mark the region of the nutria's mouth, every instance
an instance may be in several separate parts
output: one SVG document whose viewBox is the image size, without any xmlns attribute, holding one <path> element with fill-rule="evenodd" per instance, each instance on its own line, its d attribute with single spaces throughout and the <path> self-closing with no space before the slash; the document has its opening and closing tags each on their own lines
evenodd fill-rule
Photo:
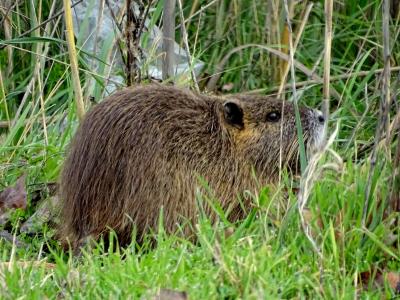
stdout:
<svg viewBox="0 0 400 300">
<path fill-rule="evenodd" d="M 309 137 L 305 138 L 306 144 L 306 148 L 307 156 L 310 157 L 316 152 L 322 148 L 324 143 L 325 137 L 325 121 L 322 112 L 315 110 L 310 111 L 311 116 L 310 117 L 312 121 L 310 123 L 306 134 Z"/>
<path fill-rule="evenodd" d="M 322 117 L 322 113 L 314 110 L 310 110 L 309 121 L 303 128 L 303 138 L 307 159 L 309 159 L 317 152 L 322 149 L 325 139 L 325 131 L 324 120 L 318 117 Z M 296 134 L 296 136 L 289 148 L 287 155 L 289 163 L 288 165 L 291 170 L 298 174 L 300 170 L 300 148 L 298 139 Z"/>
</svg>

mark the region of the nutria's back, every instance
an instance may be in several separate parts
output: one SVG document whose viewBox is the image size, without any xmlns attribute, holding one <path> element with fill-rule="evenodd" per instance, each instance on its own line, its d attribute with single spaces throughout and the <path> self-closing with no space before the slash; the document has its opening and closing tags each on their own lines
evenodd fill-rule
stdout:
<svg viewBox="0 0 400 300">
<path fill-rule="evenodd" d="M 230 211 L 229 218 L 233 221 L 242 217 L 251 204 L 249 199 L 243 196 L 244 189 L 255 193 L 260 185 L 276 180 L 278 172 L 281 145 L 283 163 L 294 171 L 298 165 L 298 149 L 293 105 L 286 102 L 282 110 L 282 102 L 259 96 L 234 96 L 224 99 L 212 96 L 207 96 L 176 88 L 156 85 L 121 90 L 94 107 L 86 116 L 75 136 L 61 176 L 61 197 L 63 202 L 61 235 L 75 246 L 83 239 L 89 236 L 97 238 L 111 228 L 115 230 L 122 245 L 130 241 L 133 228 L 137 230 L 138 240 L 151 229 L 157 229 L 161 208 L 163 213 L 164 226 L 167 232 L 175 232 L 179 224 L 195 222 L 198 215 L 196 192 L 204 191 L 201 178 L 205 180 L 222 207 Z M 322 129 L 323 120 L 319 114 L 309 109 L 301 109 L 300 114 L 307 145 L 314 144 Z M 213 219 L 215 215 L 206 200 L 202 205 L 206 213 Z M 185 232 L 189 235 L 190 229 L 186 225 Z"/>
</svg>

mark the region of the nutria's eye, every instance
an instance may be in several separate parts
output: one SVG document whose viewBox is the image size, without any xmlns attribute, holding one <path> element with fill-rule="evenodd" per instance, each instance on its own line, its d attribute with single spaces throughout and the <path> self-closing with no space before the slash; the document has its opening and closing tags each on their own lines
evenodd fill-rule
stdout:
<svg viewBox="0 0 400 300">
<path fill-rule="evenodd" d="M 276 111 L 275 111 L 268 113 L 266 117 L 266 121 L 271 122 L 278 122 L 280 120 L 281 116 L 280 112 Z"/>
</svg>

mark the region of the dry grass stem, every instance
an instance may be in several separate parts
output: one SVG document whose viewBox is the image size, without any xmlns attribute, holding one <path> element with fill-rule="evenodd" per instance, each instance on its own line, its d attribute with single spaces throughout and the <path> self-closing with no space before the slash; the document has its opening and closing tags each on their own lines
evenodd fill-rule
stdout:
<svg viewBox="0 0 400 300">
<path fill-rule="evenodd" d="M 190 52 L 190 50 L 188 42 L 188 37 L 184 20 L 183 9 L 182 5 L 181 0 L 178 0 L 179 9 L 182 27 L 181 26 L 182 31 L 182 35 L 187 58 L 188 60 L 188 66 L 190 69 L 192 78 L 196 91 L 200 92 L 199 86 L 196 77 L 194 70 L 192 66 L 192 60 Z"/>
<path fill-rule="evenodd" d="M 0 103 L 2 103 L 4 104 L 4 108 L 7 121 L 5 122 L 4 123 L 8 126 L 6 127 L 10 127 L 11 123 L 10 124 L 10 119 L 9 114 L 8 107 L 6 99 L 6 94 L 3 80 L 2 71 L 0 67 L 0 91 L 1 101 Z"/>
<path fill-rule="evenodd" d="M 298 98 L 296 86 L 296 77 L 294 59 L 293 36 L 292 24 L 291 24 L 289 7 L 287 0 L 284 0 L 284 6 L 286 14 L 286 18 L 288 31 L 289 51 L 289 58 L 288 62 L 290 67 L 291 74 L 292 92 L 295 111 L 296 119 L 297 134 L 298 138 L 300 159 L 301 173 L 303 173 L 305 169 L 306 165 L 305 147 L 304 143 L 303 134 L 303 130 L 301 125 L 300 116 L 298 105 Z"/>
<path fill-rule="evenodd" d="M 343 165 L 343 161 L 341 158 L 332 148 L 334 142 L 339 130 L 339 124 L 337 124 L 336 129 L 329 138 L 324 146 L 311 156 L 306 169 L 300 181 L 300 187 L 298 195 L 298 208 L 302 227 L 308 239 L 312 245 L 314 250 L 321 259 L 322 257 L 322 253 L 317 243 L 314 239 L 311 232 L 311 226 L 304 217 L 304 215 L 307 205 L 308 200 L 312 191 L 315 182 L 322 177 L 324 170 L 330 169 L 331 170 L 340 171 Z M 320 167 L 319 163 L 326 154 L 330 154 L 334 160 L 333 162 L 324 164 Z"/>
<path fill-rule="evenodd" d="M 296 37 L 293 48 L 294 53 L 296 50 L 302 35 L 309 16 L 313 6 L 313 3 L 309 3 L 307 6 L 298 31 Z M 285 64 L 285 66 L 281 79 L 281 83 L 278 92 L 278 97 L 281 97 L 286 81 L 290 66 L 289 64 Z"/>
<path fill-rule="evenodd" d="M 71 73 L 74 91 L 76 105 L 78 118 L 81 120 L 84 118 L 85 110 L 83 100 L 82 90 L 81 88 L 79 75 L 77 59 L 77 55 L 75 46 L 73 25 L 72 18 L 71 5 L 70 0 L 63 0 L 64 9 L 65 13 L 65 22 L 66 28 L 65 32 L 69 53 L 70 62 L 71 68 Z"/>
<path fill-rule="evenodd" d="M 194 0 L 192 4 L 191 10 L 190 11 L 189 16 L 187 21 L 185 20 L 186 21 L 181 20 L 182 24 L 186 26 L 188 29 L 190 26 L 192 17 L 196 12 L 196 11 L 198 8 L 199 4 L 199 0 Z M 188 24 L 185 24 L 186 23 Z"/>
<path fill-rule="evenodd" d="M 289 54 L 289 45 L 290 41 L 289 40 L 293 34 L 292 27 L 287 23 L 289 22 L 285 22 L 283 27 L 283 31 L 279 41 L 280 49 L 280 51 L 286 54 Z M 282 82 L 286 76 L 284 76 L 284 72 L 286 68 L 290 69 L 289 65 L 289 62 L 280 59 L 279 63 L 279 67 L 278 74 L 280 82 Z M 289 3 L 284 2 L 285 4 L 289 6 L 285 8 L 285 11 L 287 15 L 287 19 L 289 20 L 293 20 L 295 5 L 298 3 L 295 1 L 289 1 Z M 295 53 L 295 48 L 293 45 L 293 47 Z M 303 2 L 306 3 L 307 1 Z"/>
<path fill-rule="evenodd" d="M 323 92 L 323 101 L 322 110 L 326 121 L 325 124 L 325 128 L 326 130 L 329 118 L 330 89 L 330 74 L 331 56 L 332 34 L 332 22 L 333 4 L 333 0 L 325 0 L 325 36 L 324 59 L 324 74 L 323 79 L 324 77 Z"/>
</svg>

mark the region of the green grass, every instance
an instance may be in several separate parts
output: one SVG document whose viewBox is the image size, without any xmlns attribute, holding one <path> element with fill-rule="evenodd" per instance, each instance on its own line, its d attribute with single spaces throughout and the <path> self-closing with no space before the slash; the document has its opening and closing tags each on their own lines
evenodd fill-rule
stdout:
<svg viewBox="0 0 400 300">
<path fill-rule="evenodd" d="M 158 245 L 153 249 L 145 242 L 143 246 L 134 245 L 117 252 L 105 253 L 101 243 L 90 252 L 84 252 L 81 258 L 72 258 L 60 251 L 48 235 L 33 238 L 28 250 L 19 248 L 14 255 L 10 245 L 2 241 L 0 248 L 3 261 L 28 261 L 41 260 L 56 264 L 54 269 L 47 269 L 45 265 L 22 268 L 16 264 L 8 271 L 4 266 L 0 275 L 5 286 L 1 293 L 4 297 L 12 299 L 24 296 L 29 299 L 52 298 L 63 295 L 73 298 L 138 298 L 145 293 L 155 293 L 159 287 L 186 291 L 192 299 L 234 299 L 309 298 L 348 299 L 356 296 L 378 298 L 383 293 L 394 296 L 394 291 L 387 286 L 377 289 L 371 281 L 362 287 L 360 273 L 373 272 L 380 268 L 395 271 L 400 270 L 400 250 L 387 243 L 390 233 L 387 224 L 382 222 L 382 207 L 376 203 L 371 205 L 369 229 L 362 229 L 361 224 L 363 197 L 366 181 L 366 169 L 348 163 L 345 172 L 339 176 L 332 172 L 326 174 L 324 179 L 316 185 L 310 201 L 314 217 L 321 220 L 319 225 L 313 221 L 313 236 L 321 248 L 322 258 L 315 253 L 300 227 L 297 210 L 290 210 L 284 213 L 277 210 L 281 205 L 279 198 L 268 192 L 260 196 L 259 206 L 254 210 L 255 218 L 249 215 L 250 220 L 234 224 L 218 223 L 213 226 L 204 218 L 197 227 L 198 242 L 194 244 L 178 236 L 164 236 L 162 229 L 155 236 Z M 387 193 L 386 183 L 391 174 L 387 172 L 377 173 L 374 179 L 374 195 L 384 198 Z M 229 236 L 224 236 L 228 228 L 233 230 Z M 290 203 L 296 203 L 291 194 Z"/>
<path fill-rule="evenodd" d="M 162 230 L 154 235 L 157 242 L 155 247 L 133 244 L 124 250 L 107 252 L 101 244 L 77 259 L 62 251 L 53 237 L 54 230 L 50 224 L 46 225 L 35 235 L 20 234 L 19 227 L 34 211 L 33 195 L 38 185 L 56 181 L 70 140 L 78 125 L 62 19 L 52 21 L 49 25 L 22 38 L 18 36 L 47 19 L 53 0 L 34 0 L 32 5 L 24 2 L 11 11 L 12 36 L 8 39 L 0 28 L 0 45 L 12 45 L 14 69 L 9 73 L 8 49 L 0 49 L 0 121 L 17 120 L 10 129 L 0 128 L 0 190 L 14 183 L 21 173 L 28 172 L 27 186 L 29 205 L 27 211 L 15 211 L 5 227 L 29 245 L 25 248 L 15 248 L 5 240 L 0 240 L 0 298 L 10 299 L 77 298 L 138 298 L 155 294 L 160 287 L 186 291 L 191 299 L 275 299 L 279 298 L 376 299 L 396 297 L 395 292 L 387 283 L 376 285 L 379 275 L 400 271 L 399 231 L 393 224 L 399 213 L 384 217 L 384 210 L 391 191 L 390 183 L 394 173 L 392 163 L 382 151 L 378 157 L 378 163 L 372 178 L 372 188 L 366 228 L 362 226 L 362 215 L 369 170 L 369 161 L 379 114 L 380 91 L 379 76 L 372 73 L 383 66 L 381 1 L 346 1 L 335 4 L 332 61 L 332 76 L 361 71 L 370 72 L 366 75 L 332 81 L 332 86 L 342 97 L 331 101 L 331 132 L 339 122 L 339 133 L 332 147 L 345 161 L 339 170 L 326 170 L 317 178 L 309 199 L 311 234 L 319 249 L 317 254 L 304 232 L 296 205 L 298 197 L 285 191 L 299 185 L 298 179 L 284 178 L 281 186 L 264 188 L 254 199 L 255 205 L 246 220 L 231 225 L 221 216 L 221 221 L 213 225 L 204 217 L 196 228 L 198 241 L 194 243 L 180 236 L 166 236 Z M 277 44 L 270 44 L 269 29 L 266 24 L 269 11 L 265 0 L 220 0 L 192 19 L 187 29 L 192 55 L 204 61 L 206 66 L 201 75 L 200 86 L 204 87 L 208 78 L 225 55 L 235 47 L 253 43 L 279 48 Z M 217 85 L 217 90 L 223 90 L 224 85 L 232 84 L 232 92 L 260 89 L 265 93 L 274 92 L 279 84 L 275 59 L 268 52 L 250 47 L 231 56 Z M 99 67 L 93 69 L 87 58 L 93 55 L 87 51 L 80 51 L 79 59 L 84 98 L 99 101 L 104 97 L 112 40 L 108 36 L 99 47 Z M 323 1 L 316 1 L 294 58 L 311 69 L 323 53 L 324 27 Z M 318 84 L 301 89 L 301 104 L 319 108 L 322 97 L 322 86 Z M 399 66 L 400 43 L 396 41 L 400 31 L 400 18 L 391 18 L 392 66 Z M 152 25 L 160 25 L 162 2 L 158 2 L 150 14 Z M 51 268 L 43 263 L 29 267 L 21 267 L 23 261 L 38 261 L 52 263 Z M 188 16 L 195 1 L 184 1 L 184 17 Z M 299 24 L 303 3 L 295 9 L 294 25 Z M 396 72 L 392 75 L 393 94 L 400 90 Z M 42 124 L 43 109 L 40 104 L 41 96 L 45 102 L 46 132 Z M 274 25 L 282 31 L 285 18 L 283 12 Z M 325 156 L 320 163 L 319 171 L 334 160 Z M 308 80 L 306 76 L 297 70 L 296 81 Z M 397 98 L 390 112 L 393 117 L 399 104 Z M 323 67 L 321 62 L 314 70 L 322 77 Z M 44 53 L 44 60 L 38 61 L 36 53 Z M 196 10 L 210 2 L 201 0 Z M 393 140 L 390 150 L 394 153 L 397 144 Z M 30 93 L 26 89 L 34 77 Z M 89 80 L 94 84 L 89 87 L 84 86 Z M 55 12 L 63 7 L 58 2 Z M 78 46 L 85 42 L 78 38 Z M 10 269 L 4 262 L 12 262 Z M 371 279 L 361 282 L 368 275 Z M 177 25 L 181 21 L 177 13 Z M 286 99 L 292 96 L 288 90 Z"/>
</svg>

